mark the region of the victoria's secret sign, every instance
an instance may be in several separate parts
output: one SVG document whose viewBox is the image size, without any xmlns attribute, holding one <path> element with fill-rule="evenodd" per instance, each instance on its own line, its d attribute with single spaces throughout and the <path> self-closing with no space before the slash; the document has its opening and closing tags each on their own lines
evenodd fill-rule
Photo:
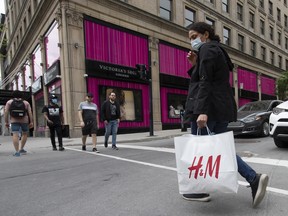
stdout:
<svg viewBox="0 0 288 216">
<path fill-rule="evenodd" d="M 131 79 L 135 79 L 139 80 L 140 76 L 136 68 L 127 67 L 119 65 L 117 65 L 101 62 L 90 60 L 86 60 L 86 66 L 87 74 L 91 76 L 95 76 L 99 77 L 108 78 Z"/>
</svg>

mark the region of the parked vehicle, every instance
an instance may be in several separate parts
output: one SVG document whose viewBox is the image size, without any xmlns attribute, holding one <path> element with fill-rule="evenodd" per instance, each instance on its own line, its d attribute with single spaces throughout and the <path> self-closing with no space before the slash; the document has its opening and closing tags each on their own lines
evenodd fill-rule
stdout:
<svg viewBox="0 0 288 216">
<path fill-rule="evenodd" d="M 269 136 L 269 121 L 270 113 L 271 115 L 273 109 L 281 103 L 284 101 L 278 100 L 264 100 L 262 101 L 257 101 L 248 103 L 239 108 L 237 114 L 237 120 L 236 122 L 232 122 L 228 124 L 228 130 L 234 131 L 234 135 L 249 134 L 259 136 Z"/>
<path fill-rule="evenodd" d="M 269 120 L 270 131 L 270 135 L 273 137 L 275 145 L 279 148 L 288 148 L 288 101 L 282 103 L 275 108 L 274 108 Z"/>
</svg>

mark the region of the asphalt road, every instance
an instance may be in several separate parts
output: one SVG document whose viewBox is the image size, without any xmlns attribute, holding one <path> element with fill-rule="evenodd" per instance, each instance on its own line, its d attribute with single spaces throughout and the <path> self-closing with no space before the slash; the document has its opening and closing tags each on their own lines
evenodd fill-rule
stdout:
<svg viewBox="0 0 288 216">
<path fill-rule="evenodd" d="M 236 138 L 236 151 L 258 172 L 267 173 L 270 179 L 266 196 L 257 209 L 252 208 L 252 202 L 251 189 L 245 186 L 245 180 L 239 175 L 240 186 L 237 194 L 212 194 L 212 201 L 208 203 L 184 201 L 179 194 L 178 189 L 173 139 L 157 140 L 148 142 L 126 143 L 119 144 L 119 151 L 101 148 L 101 154 L 92 153 L 89 146 L 86 152 L 80 151 L 81 145 L 70 146 L 63 152 L 53 152 L 50 147 L 33 148 L 27 155 L 16 158 L 0 152 L 0 216 L 88 216 L 92 215 L 103 216 L 164 216 L 225 215 L 234 216 L 247 215 L 251 216 L 258 215 L 288 216 L 288 188 L 287 184 L 288 150 L 276 148 L 271 138 Z"/>
</svg>

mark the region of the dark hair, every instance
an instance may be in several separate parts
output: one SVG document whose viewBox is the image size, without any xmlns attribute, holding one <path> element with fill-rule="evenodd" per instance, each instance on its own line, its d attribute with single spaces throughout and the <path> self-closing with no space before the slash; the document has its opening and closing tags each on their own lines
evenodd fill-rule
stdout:
<svg viewBox="0 0 288 216">
<path fill-rule="evenodd" d="M 14 90 L 16 91 L 13 91 L 12 96 L 14 98 L 22 98 L 23 96 L 22 92 L 18 90 Z"/>
<path fill-rule="evenodd" d="M 209 39 L 219 42 L 220 42 L 220 38 L 219 36 L 215 34 L 215 31 L 212 26 L 204 22 L 197 22 L 195 23 L 194 23 L 188 26 L 190 32 L 190 30 L 192 30 L 202 34 L 205 34 L 206 30 L 209 34 Z"/>
</svg>

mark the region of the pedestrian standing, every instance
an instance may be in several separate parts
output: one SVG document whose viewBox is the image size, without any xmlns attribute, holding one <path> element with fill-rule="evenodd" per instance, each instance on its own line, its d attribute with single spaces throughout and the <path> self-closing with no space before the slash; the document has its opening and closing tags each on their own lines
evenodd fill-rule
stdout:
<svg viewBox="0 0 288 216">
<path fill-rule="evenodd" d="M 99 127 L 99 113 L 97 105 L 93 102 L 93 94 L 91 93 L 87 93 L 86 98 L 86 100 L 80 103 L 78 109 L 78 114 L 80 122 L 80 126 L 82 127 L 82 150 L 86 152 L 86 143 L 87 137 L 90 133 L 92 137 L 92 151 L 98 153 L 99 153 L 98 149 L 96 148 L 97 140 L 97 131 Z"/>
<path fill-rule="evenodd" d="M 110 134 L 112 133 L 112 149 L 117 150 L 119 149 L 116 145 L 116 138 L 120 121 L 120 106 L 118 102 L 116 100 L 116 95 L 112 90 L 109 95 L 109 99 L 105 101 L 102 105 L 101 110 L 101 115 L 105 125 L 105 136 L 104 145 L 106 149 L 108 146 L 108 142 Z"/>
<path fill-rule="evenodd" d="M 63 146 L 62 130 L 64 125 L 64 121 L 63 110 L 62 106 L 58 106 L 58 97 L 54 94 L 49 96 L 49 104 L 44 106 L 42 110 L 43 115 L 44 113 L 44 118 L 46 119 L 48 128 L 49 128 L 50 134 L 50 138 L 52 146 L 52 151 L 57 151 L 57 149 L 55 139 L 55 131 L 58 137 L 59 151 L 64 151 L 65 149 Z"/>
<path fill-rule="evenodd" d="M 230 58 L 225 50 L 221 47 L 219 35 L 215 35 L 214 29 L 210 25 L 203 22 L 198 22 L 191 25 L 189 31 L 189 38 L 191 41 L 192 50 L 188 53 L 187 57 L 190 63 L 192 63 L 192 67 L 188 72 L 191 77 L 186 105 L 185 115 L 191 122 L 191 128 L 192 134 L 196 135 L 199 127 L 201 130 L 201 134 L 207 134 L 206 125 L 212 133 L 219 134 L 227 131 L 228 123 L 237 119 L 237 111 L 235 102 L 229 80 L 230 71 L 234 68 Z M 265 195 L 266 189 L 268 182 L 268 176 L 265 174 L 258 174 L 236 154 L 238 167 L 238 171 L 246 180 L 250 184 L 252 191 L 253 207 L 256 207 L 261 202 Z M 192 201 L 210 201 L 210 194 L 183 194 L 184 199 Z"/>
<path fill-rule="evenodd" d="M 14 156 L 19 157 L 21 153 L 22 154 L 28 153 L 27 152 L 24 148 L 24 147 L 26 143 L 29 129 L 33 127 L 33 119 L 31 107 L 29 103 L 25 100 L 23 100 L 22 92 L 17 90 L 15 91 L 14 91 L 12 95 L 13 99 L 11 99 L 6 103 L 5 108 L 4 119 L 5 117 L 5 125 L 8 129 L 9 127 L 9 120 L 8 116 L 10 115 L 10 119 L 12 135 L 13 144 L 16 152 L 15 151 Z M 20 149 L 19 148 L 19 133 L 20 129 L 22 134 Z"/>
</svg>

